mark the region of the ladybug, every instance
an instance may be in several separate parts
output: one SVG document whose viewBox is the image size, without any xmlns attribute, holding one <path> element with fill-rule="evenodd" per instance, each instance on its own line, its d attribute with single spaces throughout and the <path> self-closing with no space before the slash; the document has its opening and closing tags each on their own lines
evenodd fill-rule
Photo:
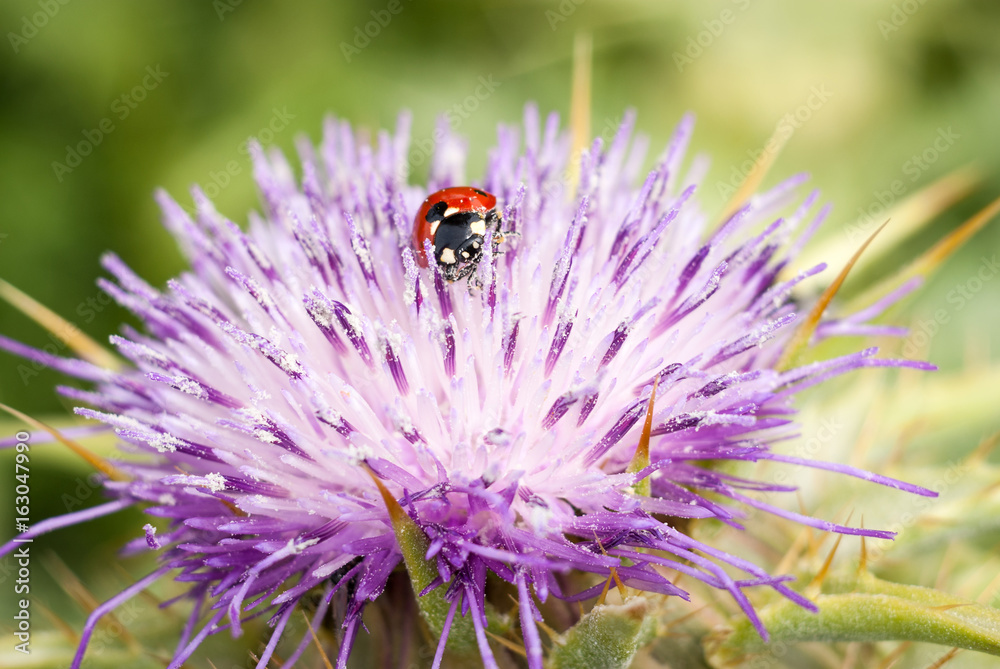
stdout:
<svg viewBox="0 0 1000 669">
<path fill-rule="evenodd" d="M 412 239 L 418 264 L 423 268 L 429 265 L 423 242 L 428 241 L 433 249 L 434 257 L 446 280 L 457 281 L 472 274 L 482 258 L 483 248 L 488 238 L 495 245 L 504 241 L 504 235 L 499 232 L 500 218 L 496 208 L 496 196 L 477 188 L 464 186 L 446 188 L 431 194 L 422 204 L 415 218 Z"/>
</svg>

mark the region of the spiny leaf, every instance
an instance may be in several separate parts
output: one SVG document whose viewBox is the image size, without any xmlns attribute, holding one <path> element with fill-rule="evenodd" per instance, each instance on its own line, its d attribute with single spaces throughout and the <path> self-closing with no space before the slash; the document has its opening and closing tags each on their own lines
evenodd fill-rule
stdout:
<svg viewBox="0 0 1000 669">
<path fill-rule="evenodd" d="M 777 601 L 760 609 L 758 614 L 771 636 L 770 647 L 791 642 L 912 641 L 933 643 L 978 651 L 1000 656 L 1000 610 L 963 600 L 933 589 L 883 581 L 866 572 L 827 580 L 824 584 L 826 593 L 813 598 L 820 611 L 814 614 L 787 600 Z M 768 651 L 768 646 L 745 618 L 737 618 L 730 629 L 712 633 L 705 640 L 706 653 L 713 667 L 737 666 L 751 655 Z"/>
<path fill-rule="evenodd" d="M 422 615 L 435 635 L 440 635 L 445 627 L 451 605 L 444 595 L 447 588 L 443 584 L 421 596 L 420 593 L 439 577 L 433 561 L 426 558 L 430 542 L 422 530 L 405 511 L 396 499 L 372 470 L 364 463 L 365 468 L 374 482 L 386 506 L 395 535 Z M 479 653 L 471 616 L 455 615 L 451 624 L 447 648 L 460 655 Z"/>
<path fill-rule="evenodd" d="M 891 277 L 887 278 L 852 301 L 849 306 L 851 310 L 870 305 L 907 281 L 915 277 L 927 277 L 977 232 L 993 219 L 1000 211 L 1000 199 L 999 197 L 943 238 L 934 246 Z"/>
<path fill-rule="evenodd" d="M 957 202 L 965 198 L 983 180 L 980 171 L 973 165 L 968 165 L 944 176 L 902 200 L 880 215 L 893 221 L 892 226 L 882 232 L 855 267 L 859 271 L 868 266 L 876 264 L 903 241 L 910 238 L 928 223 Z M 804 270 L 824 262 L 835 267 L 843 266 L 854 252 L 857 243 L 871 227 L 873 221 L 869 218 L 844 227 L 845 234 L 819 240 L 812 244 L 782 272 L 780 280 L 789 280 Z"/>
<path fill-rule="evenodd" d="M 638 473 L 650 465 L 649 448 L 653 419 L 655 397 L 660 375 L 656 375 L 649 399 L 644 425 L 636 451 L 626 470 L 627 473 Z M 634 484 L 633 488 L 637 495 L 649 496 L 651 492 L 651 481 L 648 476 Z"/>
<path fill-rule="evenodd" d="M 777 365 L 778 369 L 786 369 L 793 364 L 801 351 L 808 343 L 812 335 L 815 331 L 826 309 L 843 284 L 854 265 L 875 238 L 889 222 L 887 220 L 862 244 L 847 263 L 833 282 L 823 293 L 806 318 L 794 333 Z"/>
<path fill-rule="evenodd" d="M 638 650 L 651 640 L 654 633 L 654 616 L 650 615 L 651 603 L 643 597 L 635 597 L 621 605 L 597 605 L 575 625 L 556 641 L 546 665 L 546 669 L 625 669 L 630 665 Z"/>
<path fill-rule="evenodd" d="M 844 535 L 838 535 L 833 547 L 830 551 L 822 566 L 813 579 L 806 588 L 806 592 L 810 593 L 814 592 L 818 594 L 821 590 L 822 585 L 824 581 L 829 574 L 832 563 Z"/>
</svg>

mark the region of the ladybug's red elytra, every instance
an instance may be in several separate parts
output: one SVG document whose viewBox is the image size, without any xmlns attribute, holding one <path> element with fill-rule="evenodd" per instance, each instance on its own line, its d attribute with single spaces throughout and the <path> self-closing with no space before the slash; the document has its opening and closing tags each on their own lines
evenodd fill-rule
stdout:
<svg viewBox="0 0 1000 669">
<path fill-rule="evenodd" d="M 470 275 L 475 269 L 483 254 L 483 248 L 488 239 L 495 245 L 503 241 L 504 235 L 499 232 L 500 218 L 496 208 L 496 196 L 477 188 L 464 186 L 446 188 L 431 194 L 422 204 L 415 218 L 412 239 L 417 261 L 422 268 L 429 265 L 424 248 L 424 241 L 431 243 L 435 259 L 447 281 L 456 281 Z"/>
</svg>

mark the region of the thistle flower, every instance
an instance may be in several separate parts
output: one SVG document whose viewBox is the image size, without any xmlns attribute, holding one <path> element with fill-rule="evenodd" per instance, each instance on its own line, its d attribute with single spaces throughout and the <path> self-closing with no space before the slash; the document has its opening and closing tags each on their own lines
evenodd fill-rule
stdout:
<svg viewBox="0 0 1000 669">
<path fill-rule="evenodd" d="M 798 176 L 754 197 L 716 227 L 695 194 L 708 165 L 701 157 L 682 167 L 693 119 L 684 118 L 652 171 L 639 183 L 646 142 L 633 139 L 631 114 L 606 147 L 599 139 L 580 158 L 578 186 L 568 183 L 571 147 L 554 114 L 544 123 L 529 106 L 522 132 L 503 126 L 480 187 L 499 197 L 504 231 L 514 233 L 500 255 L 488 246 L 471 282 L 446 282 L 439 267 L 420 268 L 410 244 L 412 215 L 429 191 L 465 183 L 463 145 L 443 126 L 426 187 L 405 184 L 409 121 L 368 145 L 343 122 L 329 121 L 319 148 L 300 142 L 301 180 L 280 154 L 253 147 L 254 172 L 264 206 L 245 231 L 221 215 L 196 187 L 194 217 L 163 193 L 156 196 L 192 268 L 157 291 L 111 254 L 102 263 L 118 282 L 100 280 L 101 287 L 143 322 L 144 332 L 126 328 L 111 341 L 130 364 L 112 370 L 80 359 L 59 358 L 3 338 L 0 346 L 92 384 L 93 388 L 60 387 L 61 394 L 84 405 L 76 413 L 114 428 L 124 450 L 143 457 L 119 460 L 104 485 L 111 502 L 37 525 L 31 536 L 137 505 L 169 524 L 162 534 L 151 524 L 125 551 L 155 550 L 161 566 L 95 611 L 87 622 L 73 667 L 78 668 L 99 616 L 168 574 L 188 585 L 193 609 L 170 666 L 179 667 L 208 635 L 227 629 L 237 635 L 248 616 L 268 615 L 274 630 L 257 666 L 266 666 L 297 604 L 314 588 L 324 593 L 310 623 L 319 627 L 335 599 L 343 633 L 336 665 L 345 667 L 367 604 L 380 598 L 391 573 L 405 561 L 430 629 L 440 636 L 435 666 L 447 644 L 472 644 L 486 666 L 496 666 L 486 630 L 501 618 L 489 600 L 486 579 L 501 581 L 517 599 L 520 633 L 530 668 L 543 666 L 539 604 L 552 596 L 574 601 L 593 598 L 611 578 L 640 591 L 687 597 L 670 579 L 679 572 L 729 593 L 766 638 L 746 591 L 767 587 L 810 610 L 815 606 L 779 576 L 683 532 L 688 519 L 715 519 L 737 527 L 748 506 L 826 531 L 885 538 L 892 533 L 840 525 L 771 506 L 748 493 L 795 489 L 725 473 L 718 462 L 769 460 L 824 469 L 929 496 L 928 490 L 849 467 L 781 455 L 771 446 L 795 434 L 795 393 L 851 370 L 879 366 L 930 367 L 923 363 L 875 358 L 875 348 L 795 368 L 779 365 L 792 339 L 799 305 L 791 290 L 824 266 L 778 280 L 828 212 Z M 815 337 L 899 333 L 869 323 L 899 292 L 865 312 L 820 324 Z M 593 587 L 570 592 L 566 574 L 595 574 Z M 306 648 L 308 634 L 282 665 L 291 667 Z"/>
</svg>

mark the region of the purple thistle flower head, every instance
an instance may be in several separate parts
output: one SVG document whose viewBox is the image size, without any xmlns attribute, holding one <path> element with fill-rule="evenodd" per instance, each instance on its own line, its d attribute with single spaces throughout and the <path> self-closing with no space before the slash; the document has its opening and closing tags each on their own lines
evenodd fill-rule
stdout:
<svg viewBox="0 0 1000 669">
<path fill-rule="evenodd" d="M 249 616 L 268 614 L 275 629 L 258 665 L 266 666 L 297 603 L 314 588 L 324 593 L 312 622 L 318 626 L 333 604 L 344 632 L 337 666 L 345 667 L 366 605 L 378 599 L 405 555 L 379 486 L 383 486 L 427 540 L 424 556 L 436 574 L 419 595 L 436 592 L 448 606 L 441 646 L 460 620 L 470 620 L 484 664 L 496 667 L 485 631 L 492 621 L 485 580 L 492 573 L 519 601 L 521 633 L 531 668 L 542 667 L 538 601 L 594 598 L 612 573 L 636 590 L 687 597 L 671 580 L 678 572 L 729 592 L 765 636 L 745 591 L 763 585 L 810 609 L 814 607 L 779 576 L 683 533 L 686 519 L 713 518 L 737 527 L 748 506 L 824 530 L 879 538 L 892 533 L 842 526 L 773 507 L 749 493 L 794 489 L 723 473 L 710 462 L 771 460 L 827 469 L 924 495 L 930 491 L 855 469 L 779 455 L 770 445 L 795 433 L 793 400 L 798 391 L 850 370 L 873 366 L 928 366 L 874 357 L 874 349 L 787 370 L 778 367 L 802 307 L 791 296 L 794 285 L 824 269 L 816 266 L 787 281 L 778 278 L 828 212 L 797 176 L 754 198 L 716 227 L 695 193 L 708 167 L 704 159 L 682 164 L 693 123 L 686 117 L 650 173 L 641 180 L 645 143 L 633 140 L 631 114 L 606 147 L 599 139 L 581 158 L 578 187 L 567 182 L 571 147 L 554 114 L 545 121 L 529 106 L 522 133 L 504 127 L 478 187 L 496 195 L 506 241 L 497 249 L 488 243 L 470 281 L 448 282 L 440 267 L 421 268 L 411 244 L 413 216 L 428 192 L 465 183 L 463 145 L 444 127 L 425 187 L 405 183 L 409 118 L 370 146 L 343 123 L 329 120 L 319 147 L 300 142 L 301 178 L 279 153 L 252 152 L 264 209 L 243 229 L 221 215 L 197 188 L 193 216 L 161 192 L 164 219 L 190 260 L 191 269 L 157 291 L 110 254 L 103 265 L 117 279 L 100 285 L 146 325 L 111 339 L 130 364 L 115 372 L 77 359 L 60 359 L 2 338 L 1 345 L 94 384 L 95 389 L 61 388 L 62 393 L 89 406 L 76 412 L 114 428 L 124 448 L 147 457 L 114 463 L 125 479 L 106 481 L 110 503 L 35 526 L 33 534 L 137 505 L 168 524 L 161 534 L 150 523 L 127 550 L 157 550 L 162 567 L 103 606 L 88 621 L 74 666 L 78 668 L 99 615 L 168 573 L 189 585 L 194 608 L 170 666 L 179 667 L 206 636 L 228 628 L 235 635 Z M 868 323 L 876 308 L 860 318 L 826 321 L 817 336 L 882 332 Z M 653 405 L 648 459 L 633 467 L 645 413 Z M 597 586 L 571 592 L 566 573 L 593 573 Z M 292 666 L 310 640 L 308 634 L 282 666 Z"/>
</svg>

